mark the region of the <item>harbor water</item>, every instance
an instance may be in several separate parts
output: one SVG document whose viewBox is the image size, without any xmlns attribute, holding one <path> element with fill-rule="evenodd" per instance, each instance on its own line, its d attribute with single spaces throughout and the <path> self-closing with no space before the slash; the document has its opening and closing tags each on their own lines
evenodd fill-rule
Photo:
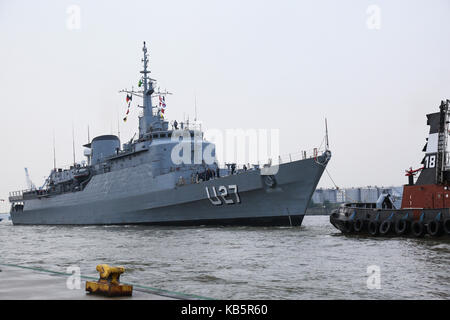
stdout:
<svg viewBox="0 0 450 320">
<path fill-rule="evenodd" d="M 330 224 L 328 216 L 306 216 L 301 227 L 180 227 L 124 226 L 13 226 L 11 221 L 0 221 L 0 263 L 17 265 L 63 272 L 69 267 L 79 266 L 83 276 L 97 276 L 95 265 L 102 263 L 125 266 L 127 272 L 121 277 L 122 281 L 162 289 L 217 299 L 287 299 L 294 300 L 317 299 L 450 299 L 450 240 L 399 238 L 374 238 L 343 235 Z"/>
</svg>

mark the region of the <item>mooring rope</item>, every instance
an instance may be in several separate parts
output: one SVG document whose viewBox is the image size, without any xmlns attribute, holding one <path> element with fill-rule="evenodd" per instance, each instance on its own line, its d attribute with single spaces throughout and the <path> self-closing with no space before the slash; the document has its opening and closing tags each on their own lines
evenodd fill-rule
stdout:
<svg viewBox="0 0 450 320">
<path fill-rule="evenodd" d="M 337 190 L 341 190 L 342 189 L 338 186 L 336 184 L 329 173 L 327 168 L 325 168 L 325 170 L 328 176 L 332 182 L 334 186 Z M 356 201 L 346 194 L 345 193 L 345 197 L 349 199 L 353 202 L 358 202 Z"/>
<path fill-rule="evenodd" d="M 327 174 L 332 182 L 335 188 L 339 190 L 340 189 L 336 184 L 332 178 L 330 174 L 331 173 L 329 173 L 327 168 L 325 168 L 325 170 Z"/>
</svg>

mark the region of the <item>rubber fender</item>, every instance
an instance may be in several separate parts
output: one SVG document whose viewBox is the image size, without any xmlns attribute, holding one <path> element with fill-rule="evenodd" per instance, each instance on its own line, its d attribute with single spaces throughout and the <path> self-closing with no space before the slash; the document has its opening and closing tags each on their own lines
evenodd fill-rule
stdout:
<svg viewBox="0 0 450 320">
<path fill-rule="evenodd" d="M 374 236 L 378 235 L 379 231 L 379 222 L 374 220 L 371 220 L 368 225 L 368 230 L 371 235 Z"/>
<path fill-rule="evenodd" d="M 404 219 L 399 219 L 401 220 L 396 221 L 395 226 L 395 233 L 398 235 L 404 235 L 408 233 L 409 233 L 410 226 L 410 222 L 408 220 Z"/>
<path fill-rule="evenodd" d="M 391 220 L 386 220 L 382 222 L 379 228 L 381 230 L 379 230 L 381 235 L 387 235 L 391 232 L 393 228 L 393 224 Z"/>
<path fill-rule="evenodd" d="M 448 235 L 450 235 L 450 218 L 448 218 L 443 221 L 443 228 L 444 232 Z"/>
<path fill-rule="evenodd" d="M 354 222 L 353 227 L 355 232 L 359 232 L 363 231 L 364 227 L 364 220 L 359 218 L 357 218 Z"/>
<path fill-rule="evenodd" d="M 441 235 L 443 230 L 441 222 L 436 220 L 433 220 L 429 222 L 427 226 L 427 230 L 428 234 L 434 237 L 437 237 Z"/>
<path fill-rule="evenodd" d="M 424 224 L 420 221 L 414 221 L 411 226 L 411 230 L 412 234 L 416 237 L 423 237 L 425 234 L 425 228 Z"/>
<path fill-rule="evenodd" d="M 343 226 L 344 228 L 344 232 L 347 233 L 352 233 L 353 231 L 353 225 L 352 221 L 347 220 L 345 221 L 344 222 Z"/>
</svg>

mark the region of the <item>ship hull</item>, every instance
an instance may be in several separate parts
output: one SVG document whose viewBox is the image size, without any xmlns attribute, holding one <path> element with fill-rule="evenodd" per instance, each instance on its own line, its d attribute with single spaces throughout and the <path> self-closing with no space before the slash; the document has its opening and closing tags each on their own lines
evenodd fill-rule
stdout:
<svg viewBox="0 0 450 320">
<path fill-rule="evenodd" d="M 329 159 L 323 155 L 315 159 L 311 158 L 279 165 L 278 171 L 267 184 L 267 175 L 261 175 L 260 170 L 252 170 L 207 181 L 173 187 L 177 177 L 175 173 L 154 178 L 145 175 L 145 166 L 133 168 L 136 175 L 130 177 L 130 173 L 125 172 L 121 175 L 128 178 L 122 179 L 120 173 L 105 174 L 90 182 L 86 189 L 79 192 L 27 200 L 22 211 L 10 213 L 14 225 L 32 224 L 57 225 L 99 225 L 122 224 L 171 225 L 237 225 L 300 226 L 308 204 Z M 219 196 L 226 190 L 227 196 Z"/>
</svg>

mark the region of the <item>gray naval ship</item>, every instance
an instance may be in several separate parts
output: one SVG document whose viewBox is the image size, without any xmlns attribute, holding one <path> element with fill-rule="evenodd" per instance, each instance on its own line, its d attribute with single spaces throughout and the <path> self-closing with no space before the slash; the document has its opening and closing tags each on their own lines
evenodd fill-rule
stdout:
<svg viewBox="0 0 450 320">
<path fill-rule="evenodd" d="M 141 90 L 122 90 L 131 98 L 135 96 L 143 99 L 142 112 L 139 118 L 139 136 L 121 145 L 118 137 L 114 135 L 104 135 L 96 137 L 84 146 L 87 161 L 64 169 L 54 167 L 42 187 L 10 193 L 12 224 L 81 225 L 137 224 L 162 225 L 237 225 L 300 226 L 311 197 L 331 156 L 328 146 L 320 152 L 315 149 L 313 155 L 308 158 L 304 152 L 299 160 L 285 162 L 236 170 L 236 163 L 220 169 L 217 161 L 208 164 L 204 161 L 174 161 L 173 153 L 185 154 L 177 150 L 189 146 L 201 151 L 212 150 L 211 154 L 215 159 L 215 145 L 204 138 L 202 130 L 182 123 L 169 129 L 169 123 L 161 117 L 157 104 L 152 105 L 152 97 L 162 94 L 155 91 L 156 80 L 149 78 L 147 49 L 144 41 L 141 77 Z M 196 157 L 193 151 L 188 158 Z"/>
</svg>

